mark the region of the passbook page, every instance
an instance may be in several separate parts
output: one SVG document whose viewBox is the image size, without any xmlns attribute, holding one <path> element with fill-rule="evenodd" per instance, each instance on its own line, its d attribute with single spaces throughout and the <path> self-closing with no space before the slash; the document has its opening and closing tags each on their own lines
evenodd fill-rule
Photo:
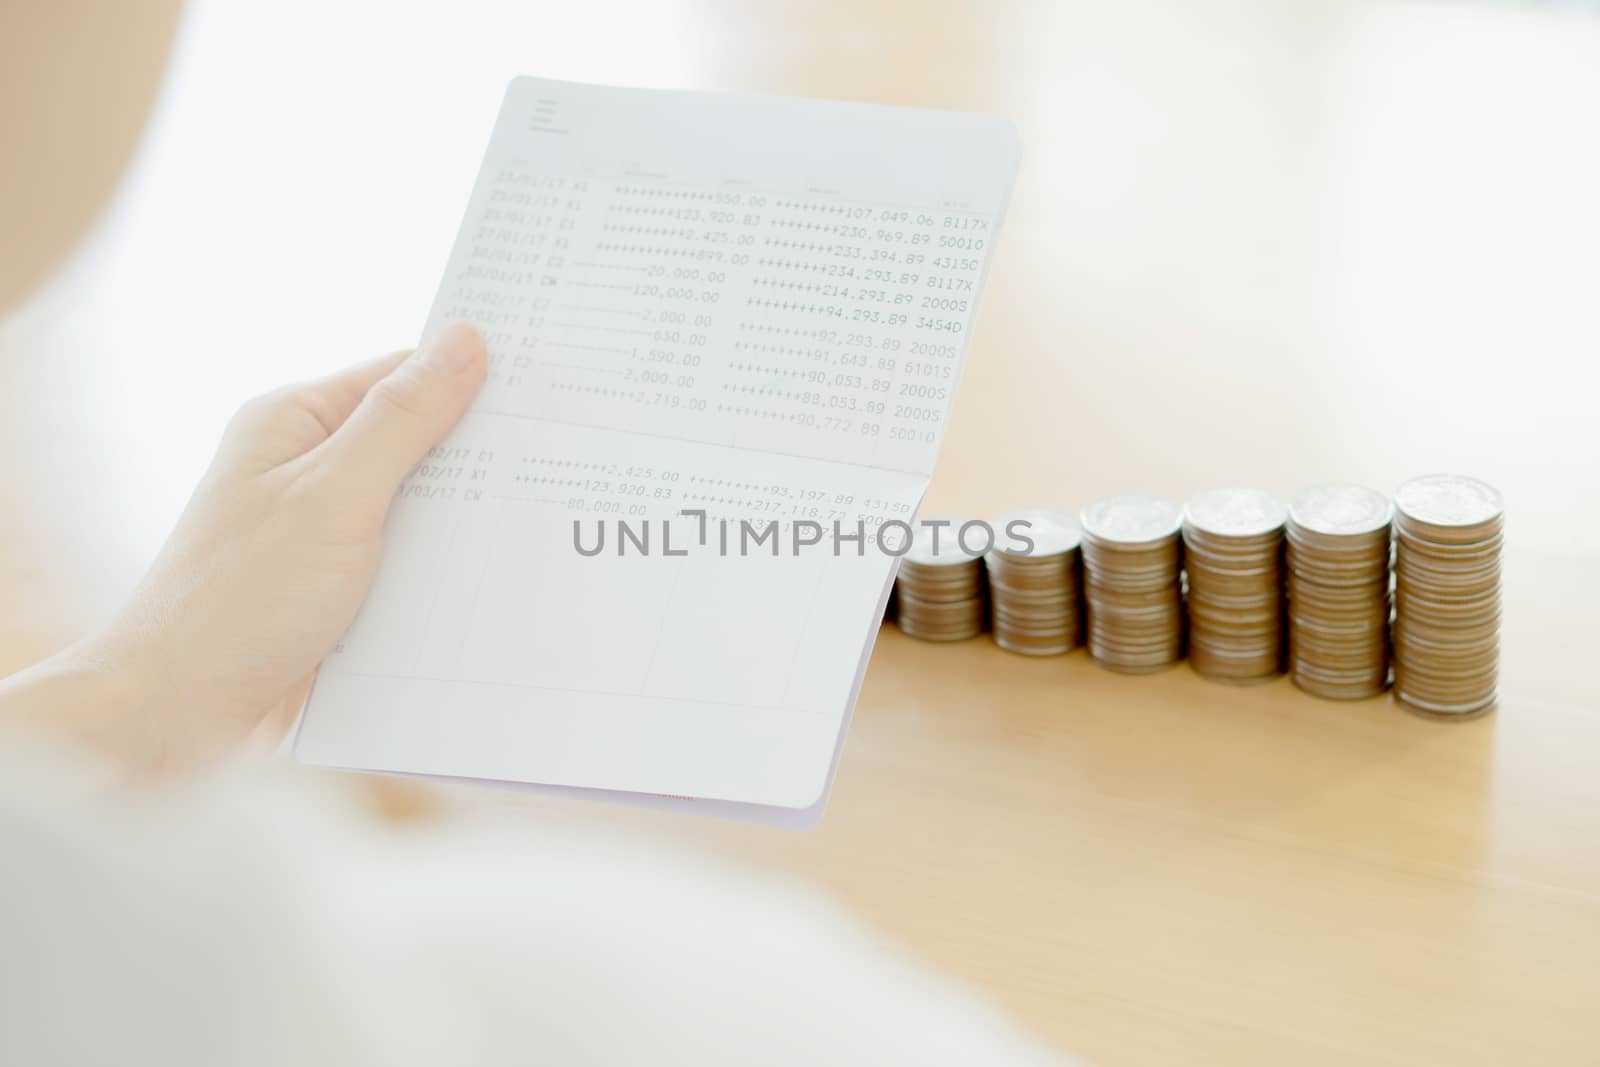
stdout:
<svg viewBox="0 0 1600 1067">
<path fill-rule="evenodd" d="M 295 744 L 300 759 L 328 766 L 672 797 L 684 803 L 820 812 L 892 576 L 936 458 L 1019 153 L 1011 123 L 995 117 L 819 101 L 609 88 L 521 78 L 509 87 L 424 336 L 460 319 L 477 323 L 489 343 L 489 378 L 468 416 L 408 478 L 390 512 L 384 565 L 358 619 L 321 670 Z"/>
</svg>

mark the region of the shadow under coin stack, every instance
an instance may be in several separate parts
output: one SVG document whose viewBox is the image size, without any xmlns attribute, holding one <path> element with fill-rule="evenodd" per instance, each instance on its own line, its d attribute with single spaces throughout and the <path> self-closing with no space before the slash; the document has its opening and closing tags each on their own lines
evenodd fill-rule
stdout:
<svg viewBox="0 0 1600 1067">
<path fill-rule="evenodd" d="M 991 521 L 996 547 L 986 554 L 992 609 L 992 636 L 997 645 L 1015 653 L 1045 656 L 1065 653 L 1080 644 L 1079 610 L 1080 594 L 1078 575 L 1081 530 L 1070 513 L 1041 509 L 1030 509 L 1006 513 Z M 1023 537 L 1032 544 L 1026 551 Z"/>
<path fill-rule="evenodd" d="M 1496 700 L 1500 611 L 1500 560 L 1504 515 L 1500 495 L 1484 483 L 1461 476 L 1437 475 L 1413 479 L 1396 492 L 1396 615 L 1394 627 L 1395 695 L 1407 705 L 1435 715 L 1464 716 L 1489 709 Z"/>
<path fill-rule="evenodd" d="M 1091 656 L 1101 666 L 1124 673 L 1147 673 L 1163 669 L 1181 660 L 1183 653 L 1180 517 L 1176 504 L 1140 494 L 1103 499 L 1082 510 L 1082 546 L 1088 607 L 1088 646 Z"/>
<path fill-rule="evenodd" d="M 1295 684 L 1310 694 L 1331 699 L 1361 699 L 1384 691 L 1389 677 L 1390 543 L 1392 508 L 1386 496 L 1364 487 L 1335 485 L 1305 490 L 1291 502 L 1287 527 L 1289 634 L 1289 672 Z"/>
<path fill-rule="evenodd" d="M 1186 503 L 1183 518 L 1184 561 L 1187 574 L 1188 655 L 1195 672 L 1217 681 L 1244 682 L 1273 678 L 1283 669 L 1284 601 L 1283 551 L 1287 509 L 1272 495 L 1259 490 L 1229 488 L 1200 493 Z"/>
<path fill-rule="evenodd" d="M 948 520 L 948 525 L 917 524 L 912 544 L 900 561 L 895 590 L 898 626 L 909 637 L 929 641 L 959 641 L 981 635 L 987 615 L 982 557 L 967 553 L 959 544 L 959 531 L 964 520 Z"/>
</svg>

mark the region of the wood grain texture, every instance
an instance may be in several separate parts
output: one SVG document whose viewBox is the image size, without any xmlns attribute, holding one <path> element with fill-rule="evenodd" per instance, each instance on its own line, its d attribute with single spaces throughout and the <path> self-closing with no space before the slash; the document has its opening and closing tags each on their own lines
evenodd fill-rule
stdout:
<svg viewBox="0 0 1600 1067">
<path fill-rule="evenodd" d="M 791 93 L 1008 112 L 1018 121 L 1026 156 L 927 510 L 984 515 L 1023 505 L 1075 506 L 1115 490 L 1183 494 L 1227 482 L 1276 489 L 1347 479 L 1389 489 L 1414 473 L 1455 468 L 1497 484 L 1509 501 L 1502 705 L 1490 718 L 1443 725 L 1402 713 L 1386 698 L 1345 705 L 1312 700 L 1284 682 L 1230 689 L 1179 669 L 1142 679 L 1110 675 L 1079 654 L 1031 661 L 979 641 L 936 648 L 886 630 L 873 659 L 826 823 L 808 836 L 463 789 L 464 801 L 636 829 L 812 879 L 930 964 L 970 980 L 1064 1047 L 1108 1064 L 1592 1064 L 1600 989 L 1600 688 L 1592 650 L 1600 588 L 1600 447 L 1590 417 L 1600 340 L 1600 146 L 1585 135 L 1600 88 L 1600 22 L 1513 6 L 1220 0 L 1028 3 L 639 1 L 558 9 L 464 3 L 443 14 L 355 4 L 191 7 L 165 98 L 127 189 L 77 260 L 0 332 L 0 670 L 45 654 L 106 614 L 157 546 L 232 406 L 255 390 L 408 342 L 422 319 L 501 85 L 513 73 L 665 86 Z"/>
</svg>

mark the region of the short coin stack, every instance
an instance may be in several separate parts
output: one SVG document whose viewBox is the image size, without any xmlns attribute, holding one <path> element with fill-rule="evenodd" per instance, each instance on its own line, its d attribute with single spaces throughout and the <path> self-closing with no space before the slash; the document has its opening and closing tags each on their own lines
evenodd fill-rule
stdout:
<svg viewBox="0 0 1600 1067">
<path fill-rule="evenodd" d="M 1183 654 L 1183 616 L 1181 574 L 1180 512 L 1175 504 L 1149 496 L 1133 495 L 1107 498 L 1090 505 L 1081 514 L 1083 557 L 1088 606 L 1088 646 L 1091 655 L 1100 666 L 1126 673 L 1146 673 L 1162 669 L 1180 660 Z"/>
<path fill-rule="evenodd" d="M 1071 513 L 1041 509 L 1030 509 L 1006 513 L 990 521 L 995 545 L 986 555 L 992 607 L 992 634 L 996 643 L 1009 651 L 1032 655 L 1063 654 L 1080 644 L 1080 528 Z"/>
<path fill-rule="evenodd" d="M 1396 492 L 1396 615 L 1394 627 L 1395 693 L 1401 701 L 1425 712 L 1451 716 L 1468 715 L 1492 707 L 1496 698 L 1500 609 L 1500 561 L 1504 516 L 1500 495 L 1484 483 L 1462 476 L 1432 475 L 1407 481 Z"/>
<path fill-rule="evenodd" d="M 1390 556 L 1391 502 L 1381 494 L 1359 486 L 1333 485 L 1305 490 L 1291 501 L 1287 529 L 1289 632 L 1289 671 L 1295 684 L 1313 695 L 1333 699 L 1357 699 L 1375 695 L 1386 688 L 1389 674 Z"/>
<path fill-rule="evenodd" d="M 1261 490 L 1227 488 L 1205 492 L 1190 499 L 1184 509 L 1182 530 L 1188 586 L 1187 592 L 1189 659 L 1196 672 L 1213 679 L 1242 682 L 1271 678 L 1283 669 L 1284 611 L 1284 528 L 1288 512 L 1274 496 Z"/>
<path fill-rule="evenodd" d="M 897 624 L 909 637 L 930 641 L 959 641 L 980 635 L 987 615 L 982 557 L 965 552 L 958 539 L 963 520 L 931 520 L 919 522 L 909 550 L 902 557 L 896 582 Z"/>
</svg>

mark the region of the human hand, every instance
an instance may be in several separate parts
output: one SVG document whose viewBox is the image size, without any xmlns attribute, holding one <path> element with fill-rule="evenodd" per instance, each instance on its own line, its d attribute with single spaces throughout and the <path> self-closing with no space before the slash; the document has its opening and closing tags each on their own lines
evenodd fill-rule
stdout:
<svg viewBox="0 0 1600 1067">
<path fill-rule="evenodd" d="M 138 762 L 181 763 L 242 737 L 326 656 L 354 618 L 379 565 L 385 516 L 402 479 L 457 422 L 484 381 L 487 360 L 482 339 L 472 327 L 458 323 L 414 355 L 399 353 L 317 382 L 284 388 L 247 403 L 232 420 L 213 461 L 147 576 L 111 625 L 73 650 L 75 657 L 137 692 L 140 722 L 126 724 L 141 751 Z"/>
</svg>

